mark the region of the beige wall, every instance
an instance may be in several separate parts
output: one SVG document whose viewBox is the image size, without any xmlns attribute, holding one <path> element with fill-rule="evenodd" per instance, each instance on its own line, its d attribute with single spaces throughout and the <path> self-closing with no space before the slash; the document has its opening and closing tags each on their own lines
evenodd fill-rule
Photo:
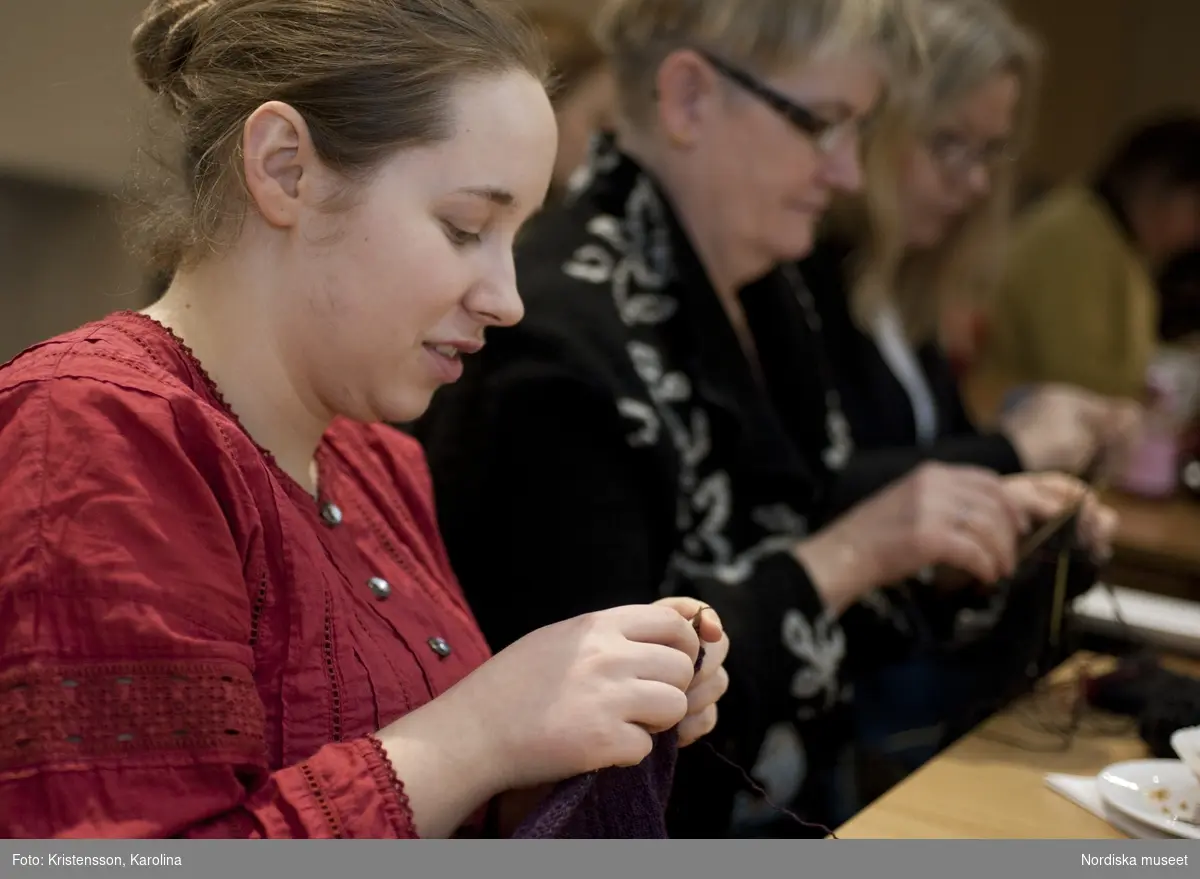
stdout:
<svg viewBox="0 0 1200 879">
<path fill-rule="evenodd" d="M 27 344 L 130 302 L 139 280 L 136 268 L 122 252 L 119 232 L 103 195 L 120 187 L 146 123 L 147 105 L 128 62 L 128 37 L 145 0 L 0 0 L 0 263 L 0 359 Z M 1028 164 L 1035 172 L 1057 178 L 1094 165 L 1115 132 L 1133 115 L 1177 103 L 1200 104 L 1200 55 L 1193 43 L 1200 30 L 1200 0 L 1009 0 L 1017 15 L 1041 35 L 1049 50 L 1047 78 L 1041 102 L 1041 126 Z M 5 182 L 4 174 L 86 187 L 90 192 L 46 189 Z M 595 0 L 528 0 L 577 10 L 586 15 L 597 7 Z"/>
<path fill-rule="evenodd" d="M 127 58 L 128 36 L 144 0 L 8 0 L 0 3 L 0 34 L 5 34 L 0 65 L 0 168 L 47 175 L 109 189 L 119 185 L 146 115 L 145 104 Z M 1043 35 L 1050 51 L 1040 140 L 1035 155 L 1039 169 L 1058 174 L 1091 164 L 1111 134 L 1133 114 L 1171 103 L 1200 103 L 1200 53 L 1193 44 L 1200 31 L 1200 0 L 1008 0 L 1018 16 Z M 585 14 L 596 9 L 597 0 L 525 0 L 530 3 L 573 8 Z"/>
<path fill-rule="evenodd" d="M 34 173 L 83 185 L 111 188 L 117 186 L 126 170 L 145 106 L 129 60 L 128 45 L 130 34 L 145 0 L 0 0 L 0 168 L 25 173 Z"/>
<path fill-rule="evenodd" d="M 6 360 L 29 344 L 120 308 L 139 307 L 145 302 L 142 280 L 134 262 L 125 254 L 112 200 L 104 194 L 0 178 L 0 361 Z"/>
<path fill-rule="evenodd" d="M 8 358 L 28 345 L 119 308 L 141 306 L 140 271 L 125 251 L 111 196 L 126 174 L 145 112 L 125 49 L 135 16 L 144 5 L 142 0 L 0 0 L 0 277 L 0 361 Z"/>
<path fill-rule="evenodd" d="M 1200 3 L 1195 0 L 1009 0 L 1015 15 L 1042 39 L 1046 52 L 1045 82 L 1039 100 L 1040 114 L 1037 138 L 1029 161 L 1030 169 L 1054 177 L 1078 173 L 1096 165 L 1112 140 L 1133 119 L 1174 105 L 1200 106 L 1200 54 L 1195 47 L 1195 37 L 1200 31 Z"/>
</svg>

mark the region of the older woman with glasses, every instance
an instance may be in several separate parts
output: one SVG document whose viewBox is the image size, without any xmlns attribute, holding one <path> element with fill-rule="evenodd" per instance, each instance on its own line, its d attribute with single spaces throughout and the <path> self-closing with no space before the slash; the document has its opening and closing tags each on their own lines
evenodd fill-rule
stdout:
<svg viewBox="0 0 1200 879">
<path fill-rule="evenodd" d="M 1010 479 L 1011 497 L 1035 517 L 1065 507 L 1084 492 L 1079 481 L 1051 471 L 1082 472 L 1118 443 L 1128 412 L 1120 403 L 1062 386 L 1039 389 L 1006 415 L 995 432 L 979 432 L 968 417 L 953 373 L 938 342 L 939 321 L 947 307 L 975 301 L 998 281 L 1001 250 L 1013 192 L 1013 167 L 1028 131 L 1039 58 L 1035 43 L 998 4 L 989 0 L 923 0 L 919 8 L 928 52 L 926 76 L 896 93 L 881 116 L 864 153 L 869 183 L 862 194 L 835 208 L 829 230 L 800 268 L 812 293 L 815 331 L 809 343 L 827 360 L 826 379 L 807 390 L 809 421 L 845 420 L 856 450 L 838 479 L 847 498 L 870 491 L 922 460 L 933 458 L 981 466 L 1003 474 L 1030 473 Z M 899 761 L 888 773 L 909 771 L 973 719 L 1020 677 L 1043 645 L 1030 629 L 1053 597 L 1050 589 L 1021 590 L 1013 602 L 1002 589 L 969 617 L 988 634 L 966 656 L 958 651 L 932 671 L 926 660 L 889 669 L 887 675 L 858 682 L 857 707 L 875 718 L 870 745 Z M 1074 590 L 1090 585 L 1096 572 L 1086 555 L 1077 560 Z M 892 748 L 888 741 L 902 731 L 910 745 Z M 810 459 L 821 453 L 818 436 L 809 442 Z M 1102 511 L 1104 532 L 1112 529 L 1112 511 Z"/>
<path fill-rule="evenodd" d="M 997 476 L 977 468 L 934 465 L 918 468 L 832 521 L 830 481 L 803 453 L 807 414 L 797 408 L 796 384 L 819 381 L 820 363 L 794 342 L 804 325 L 803 282 L 795 269 L 833 195 L 861 186 L 860 130 L 909 53 L 908 3 L 893 0 L 611 0 L 600 22 L 616 73 L 621 114 L 616 134 L 594 155 L 589 175 L 563 205 L 534 217 L 518 245 L 515 270 L 528 313 L 517 327 L 493 332 L 456 387 L 445 389 L 415 429 L 429 453 L 446 541 L 481 626 L 496 647 L 572 613 L 672 594 L 695 596 L 715 608 L 734 644 L 720 726 L 708 740 L 720 754 L 745 765 L 803 751 L 817 769 L 848 733 L 838 721 L 852 670 L 908 651 L 917 620 L 950 613 L 957 603 L 926 590 L 879 590 L 931 565 L 948 565 L 988 584 L 1013 572 L 1017 536 L 1029 522 Z M 725 835 L 741 777 L 709 753 L 681 755 L 669 828 L 674 836 Z M 849 452 L 845 420 L 823 422 L 827 462 L 838 463 Z M 773 796 L 788 801 L 800 788 L 794 762 L 777 773 L 763 767 Z M 820 818 L 829 814 L 816 799 L 795 805 Z"/>
</svg>

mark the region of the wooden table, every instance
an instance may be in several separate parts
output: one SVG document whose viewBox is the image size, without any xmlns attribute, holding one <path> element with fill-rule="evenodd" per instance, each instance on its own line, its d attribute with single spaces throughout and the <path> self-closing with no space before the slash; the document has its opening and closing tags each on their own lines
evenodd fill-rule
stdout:
<svg viewBox="0 0 1200 879">
<path fill-rule="evenodd" d="M 990 737 L 1004 735 L 1029 743 L 1052 741 L 1046 735 L 1033 732 L 1023 718 L 1034 706 L 1025 701 L 992 718 L 903 781 L 836 831 L 841 839 L 887 838 L 1124 839 L 1118 830 L 1044 785 L 1044 773 L 1094 774 L 1114 762 L 1145 757 L 1147 753 L 1130 722 L 1126 735 L 1095 735 L 1090 732 L 1075 736 L 1069 749 L 1056 753 L 1037 753 Z M 1112 666 L 1109 658 L 1080 654 L 1051 675 L 1051 679 L 1065 684 L 1076 679 L 1082 670 L 1100 674 Z M 1169 665 L 1200 676 L 1200 663 L 1175 659 Z M 1044 706 L 1045 695 L 1034 697 Z"/>
<path fill-rule="evenodd" d="M 1103 575 L 1105 580 L 1115 584 L 1181 598 L 1200 599 L 1200 503 L 1183 497 L 1164 500 L 1148 500 L 1110 491 L 1105 493 L 1104 500 L 1119 513 L 1120 523 L 1114 546 L 1114 557 Z"/>
</svg>

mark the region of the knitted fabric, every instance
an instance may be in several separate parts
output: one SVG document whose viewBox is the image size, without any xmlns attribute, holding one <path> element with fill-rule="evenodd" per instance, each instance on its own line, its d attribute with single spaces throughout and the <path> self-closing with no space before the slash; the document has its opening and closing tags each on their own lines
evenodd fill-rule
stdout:
<svg viewBox="0 0 1200 879">
<path fill-rule="evenodd" d="M 652 753 L 636 767 L 614 767 L 574 777 L 558 784 L 541 804 L 529 814 L 514 834 L 512 838 L 563 839 L 668 838 L 665 815 L 673 781 L 678 748 L 677 731 L 673 729 L 655 736 Z M 703 664 L 706 652 L 702 642 L 693 669 L 698 673 Z M 692 622 L 698 631 L 699 617 L 698 613 Z"/>
<path fill-rule="evenodd" d="M 646 759 L 634 767 L 614 767 L 574 777 L 558 784 L 540 805 L 519 826 L 512 838 L 562 839 L 667 838 L 665 814 L 672 783 L 677 751 L 677 733 L 670 731 L 656 737 L 654 749 Z"/>
</svg>

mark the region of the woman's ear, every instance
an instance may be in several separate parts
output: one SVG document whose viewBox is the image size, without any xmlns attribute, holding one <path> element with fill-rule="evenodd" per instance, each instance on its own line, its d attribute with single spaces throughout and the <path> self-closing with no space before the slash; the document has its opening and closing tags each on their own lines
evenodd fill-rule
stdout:
<svg viewBox="0 0 1200 879">
<path fill-rule="evenodd" d="M 280 228 L 288 228 L 296 224 L 302 211 L 315 197 L 315 183 L 322 170 L 321 164 L 314 150 L 307 125 L 300 113 L 287 103 L 272 101 L 259 106 L 244 123 L 242 141 L 244 179 L 252 202 L 260 215 L 271 225 Z"/>
<path fill-rule="evenodd" d="M 712 68 L 698 53 L 690 50 L 679 50 L 668 55 L 660 65 L 655 78 L 659 120 L 665 134 L 673 145 L 684 148 L 691 147 L 698 139 L 704 123 L 718 95 L 719 84 Z"/>
</svg>

